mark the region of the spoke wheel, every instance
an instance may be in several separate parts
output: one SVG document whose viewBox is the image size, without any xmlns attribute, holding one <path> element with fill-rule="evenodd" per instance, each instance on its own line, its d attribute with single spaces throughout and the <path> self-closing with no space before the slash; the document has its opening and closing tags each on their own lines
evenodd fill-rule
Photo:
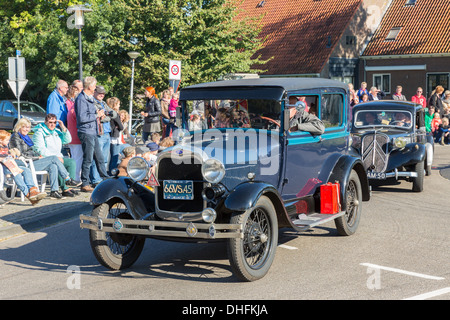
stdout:
<svg viewBox="0 0 450 320">
<path fill-rule="evenodd" d="M 247 281 L 253 281 L 262 278 L 268 271 L 273 261 L 275 254 L 278 238 L 278 228 L 276 214 L 275 210 L 270 200 L 266 197 L 262 196 L 254 207 L 248 210 L 244 213 L 233 216 L 231 220 L 231 224 L 241 224 L 243 227 L 243 239 L 229 239 L 228 248 L 230 263 L 236 276 L 242 280 Z"/>
<path fill-rule="evenodd" d="M 336 219 L 335 220 L 335 224 L 339 234 L 348 236 L 354 234 L 358 226 L 362 210 L 362 190 L 359 178 L 356 172 L 352 170 L 346 188 L 344 196 L 346 200 L 346 211 L 344 215 Z"/>
<path fill-rule="evenodd" d="M 114 233 L 90 230 L 90 241 L 94 254 L 99 262 L 104 266 L 110 269 L 115 270 L 124 269 L 129 267 L 137 260 L 141 253 L 145 242 L 145 238 L 128 234 Z M 104 203 L 94 209 L 92 215 L 100 218 L 117 219 L 133 219 L 124 203 L 120 201 L 112 203 Z"/>
</svg>

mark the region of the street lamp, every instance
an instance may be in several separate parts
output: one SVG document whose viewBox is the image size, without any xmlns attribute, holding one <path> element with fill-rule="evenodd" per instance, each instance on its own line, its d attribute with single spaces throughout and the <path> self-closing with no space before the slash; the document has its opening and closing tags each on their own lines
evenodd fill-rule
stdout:
<svg viewBox="0 0 450 320">
<path fill-rule="evenodd" d="M 67 23 L 67 27 L 70 29 L 78 28 L 79 48 L 79 73 L 80 81 L 83 81 L 82 60 L 82 46 L 81 29 L 84 25 L 84 12 L 90 12 L 93 10 L 81 5 L 70 6 L 67 10 L 68 14 L 74 13 L 68 18 Z"/>
<path fill-rule="evenodd" d="M 132 52 L 128 52 L 128 56 L 132 59 L 132 66 L 131 83 L 130 94 L 129 113 L 129 124 L 128 129 L 131 135 L 132 123 L 132 116 L 133 96 L 133 91 L 134 79 L 134 75 L 135 59 L 140 55 L 139 53 L 135 51 L 130 51 Z"/>
</svg>

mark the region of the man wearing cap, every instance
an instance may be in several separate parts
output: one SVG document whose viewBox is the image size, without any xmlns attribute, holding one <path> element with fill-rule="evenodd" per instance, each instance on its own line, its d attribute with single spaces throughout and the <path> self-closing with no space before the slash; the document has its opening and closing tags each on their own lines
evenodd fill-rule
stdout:
<svg viewBox="0 0 450 320">
<path fill-rule="evenodd" d="M 314 135 L 320 135 L 324 133 L 325 127 L 323 123 L 320 119 L 313 115 L 305 111 L 306 105 L 303 101 L 297 101 L 294 105 L 290 105 L 290 127 L 289 131 L 306 131 Z"/>
<path fill-rule="evenodd" d="M 81 178 L 82 183 L 81 187 L 81 191 L 86 192 L 90 192 L 94 190 L 90 185 L 89 175 L 92 162 L 96 162 L 99 168 L 99 173 L 102 178 L 107 178 L 108 176 L 104 165 L 104 160 L 97 137 L 98 131 L 99 129 L 98 124 L 103 116 L 104 118 L 104 109 L 99 110 L 95 107 L 93 95 L 96 87 L 96 79 L 93 77 L 85 77 L 83 84 L 84 89 L 76 98 L 74 107 L 77 121 L 78 136 L 82 145 L 83 155 Z"/>
<path fill-rule="evenodd" d="M 68 90 L 68 85 L 66 81 L 62 80 L 58 80 L 56 87 L 53 92 L 49 96 L 47 101 L 46 114 L 56 114 L 57 120 L 61 120 L 67 127 L 67 114 L 68 112 L 66 104 L 66 98 L 65 96 Z"/>
<path fill-rule="evenodd" d="M 111 127 L 110 123 L 111 119 L 117 117 L 117 113 L 112 109 L 105 103 L 104 99 L 106 92 L 105 88 L 101 85 L 97 85 L 93 95 L 94 99 L 94 104 L 98 110 L 103 110 L 104 116 L 100 119 L 99 130 L 97 137 L 101 151 L 103 155 L 105 169 L 108 168 L 108 163 L 110 159 L 110 146 L 111 142 L 110 139 Z M 95 185 L 102 181 L 102 178 L 101 178 L 95 162 L 93 162 L 91 167 L 90 176 L 91 182 Z"/>
</svg>

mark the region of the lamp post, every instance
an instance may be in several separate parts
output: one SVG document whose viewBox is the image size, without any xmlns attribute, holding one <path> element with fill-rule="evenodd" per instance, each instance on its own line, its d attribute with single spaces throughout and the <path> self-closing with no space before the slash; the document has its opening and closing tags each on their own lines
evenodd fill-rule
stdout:
<svg viewBox="0 0 450 320">
<path fill-rule="evenodd" d="M 132 65 L 131 84 L 130 93 L 129 112 L 129 122 L 128 129 L 131 134 L 132 122 L 132 117 L 133 97 L 133 91 L 134 79 L 134 75 L 135 59 L 140 55 L 139 53 L 135 51 L 130 51 L 132 52 L 128 52 L 128 56 L 132 59 Z"/>
<path fill-rule="evenodd" d="M 83 81 L 82 60 L 82 45 L 81 30 L 84 25 L 84 12 L 90 12 L 93 10 L 81 5 L 70 6 L 67 10 L 67 13 L 74 13 L 67 19 L 67 27 L 70 29 L 78 28 L 79 56 L 79 73 L 80 81 Z"/>
</svg>

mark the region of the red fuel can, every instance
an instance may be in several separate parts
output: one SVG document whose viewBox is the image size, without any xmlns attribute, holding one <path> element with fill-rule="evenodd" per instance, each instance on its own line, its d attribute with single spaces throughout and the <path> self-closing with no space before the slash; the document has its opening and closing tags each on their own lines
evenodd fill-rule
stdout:
<svg viewBox="0 0 450 320">
<path fill-rule="evenodd" d="M 321 214 L 334 214 L 340 212 L 340 186 L 338 182 L 334 183 L 329 182 L 320 186 L 321 206 Z"/>
</svg>

